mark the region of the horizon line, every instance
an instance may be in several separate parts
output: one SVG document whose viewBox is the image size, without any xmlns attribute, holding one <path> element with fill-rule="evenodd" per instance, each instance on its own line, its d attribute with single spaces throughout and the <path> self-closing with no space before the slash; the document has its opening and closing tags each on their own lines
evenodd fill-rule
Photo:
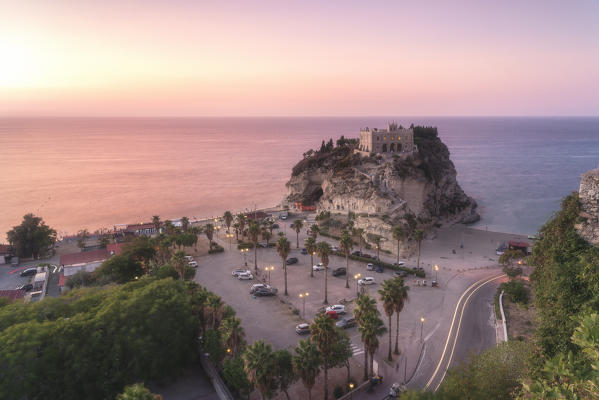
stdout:
<svg viewBox="0 0 599 400">
<path fill-rule="evenodd" d="M 552 115 L 534 114 L 526 115 L 522 114 L 488 115 L 456 115 L 442 114 L 438 115 L 430 114 L 400 115 L 383 114 L 367 115 L 157 115 L 73 115 L 41 115 L 0 115 L 0 119 L 17 118 L 78 118 L 97 119 L 112 118 L 116 119 L 120 118 L 125 119 L 156 119 L 179 118 L 264 118 L 599 118 L 599 114 L 594 115 L 586 114 L 574 114 Z"/>
</svg>

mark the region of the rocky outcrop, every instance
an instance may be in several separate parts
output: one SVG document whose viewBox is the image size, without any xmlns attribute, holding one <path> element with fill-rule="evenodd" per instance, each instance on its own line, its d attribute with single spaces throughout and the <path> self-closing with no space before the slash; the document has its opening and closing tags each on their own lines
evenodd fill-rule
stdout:
<svg viewBox="0 0 599 400">
<path fill-rule="evenodd" d="M 323 151 L 305 153 L 305 158 L 295 166 L 291 177 L 286 185 L 288 193 L 284 201 L 291 205 L 295 202 L 301 202 L 306 205 L 316 205 L 320 211 L 342 214 L 352 213 L 356 214 L 355 226 L 364 229 L 366 234 L 381 235 L 384 239 L 381 248 L 396 251 L 396 242 L 392 236 L 392 228 L 397 225 L 403 225 L 406 231 L 421 229 L 427 231 L 436 226 L 460 222 L 469 223 L 477 221 L 476 202 L 464 193 L 457 182 L 455 166 L 450 159 L 448 150 L 438 137 L 436 128 L 415 127 L 414 140 L 418 150 L 413 155 L 403 156 L 393 153 L 369 155 L 356 151 L 352 144 L 340 146 Z"/>
<path fill-rule="evenodd" d="M 589 242 L 594 245 L 599 245 L 599 168 L 588 171 L 582 175 L 579 191 L 579 198 L 581 207 L 580 218 L 580 222 L 575 226 L 579 234 Z"/>
</svg>

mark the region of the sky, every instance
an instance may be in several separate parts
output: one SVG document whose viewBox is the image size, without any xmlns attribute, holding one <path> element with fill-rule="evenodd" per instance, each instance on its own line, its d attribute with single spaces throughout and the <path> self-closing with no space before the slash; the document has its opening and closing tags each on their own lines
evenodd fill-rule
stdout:
<svg viewBox="0 0 599 400">
<path fill-rule="evenodd" d="M 466 116 L 513 115 L 599 115 L 599 0 L 480 0 L 472 1 L 332 0 L 180 1 L 0 0 L 0 116 L 244 116 L 459 115 Z"/>
</svg>

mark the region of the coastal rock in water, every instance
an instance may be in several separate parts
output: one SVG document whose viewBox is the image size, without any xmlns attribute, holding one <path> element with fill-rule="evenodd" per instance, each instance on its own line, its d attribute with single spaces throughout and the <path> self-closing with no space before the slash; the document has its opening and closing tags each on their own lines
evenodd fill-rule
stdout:
<svg viewBox="0 0 599 400">
<path fill-rule="evenodd" d="M 581 207 L 580 217 L 582 222 L 576 224 L 576 229 L 581 236 L 590 243 L 594 245 L 599 245 L 599 167 L 582 174 L 579 192 L 579 196 Z"/>
<path fill-rule="evenodd" d="M 474 223 L 480 218 L 476 211 L 477 203 L 463 192 L 456 179 L 457 174 L 448 150 L 438 137 L 436 128 L 414 127 L 414 140 L 417 150 L 411 154 L 384 153 L 376 154 L 357 151 L 355 142 L 351 142 L 331 148 L 304 153 L 304 159 L 297 163 L 287 184 L 287 194 L 284 201 L 291 206 L 295 203 L 317 206 L 318 211 L 329 211 L 333 214 L 347 214 L 351 212 L 356 215 L 355 226 L 364 229 L 366 239 L 370 235 L 379 235 L 383 237 L 381 248 L 395 252 L 398 244 L 392 235 L 393 226 L 400 225 L 407 231 L 418 229 L 428 230 L 436 226 L 455 223 Z M 405 253 L 409 248 L 406 240 L 403 247 Z"/>
</svg>

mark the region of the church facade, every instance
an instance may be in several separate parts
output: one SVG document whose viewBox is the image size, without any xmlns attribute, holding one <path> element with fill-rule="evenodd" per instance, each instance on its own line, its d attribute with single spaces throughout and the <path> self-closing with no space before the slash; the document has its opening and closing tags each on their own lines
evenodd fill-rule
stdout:
<svg viewBox="0 0 599 400">
<path fill-rule="evenodd" d="M 415 149 L 413 135 L 413 129 L 407 129 L 400 126 L 393 122 L 388 124 L 386 129 L 381 129 L 373 128 L 371 131 L 368 127 L 360 130 L 359 151 L 369 153 L 394 153 L 407 155 L 413 153 Z"/>
</svg>

